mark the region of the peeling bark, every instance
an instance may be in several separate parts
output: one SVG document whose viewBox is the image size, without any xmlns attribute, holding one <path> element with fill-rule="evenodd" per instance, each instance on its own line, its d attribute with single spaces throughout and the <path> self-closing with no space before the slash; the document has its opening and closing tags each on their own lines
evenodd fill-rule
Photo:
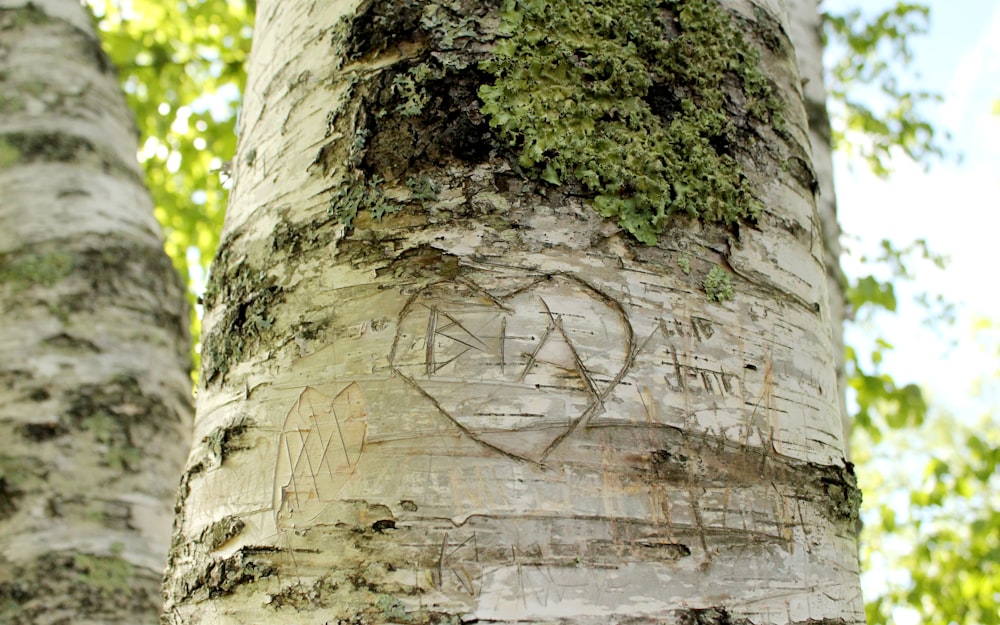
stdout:
<svg viewBox="0 0 1000 625">
<path fill-rule="evenodd" d="M 799 77 L 779 2 L 724 2 L 729 19 L 760 52 L 760 65 L 784 106 L 784 122 L 771 124 L 740 112 L 745 143 L 712 148 L 732 151 L 763 208 L 757 218 L 721 224 L 677 214 L 657 245 L 642 245 L 594 210 L 584 185 L 555 186 L 523 169 L 511 144 L 495 133 L 474 95 L 491 77 L 478 68 L 502 36 L 496 6 L 456 2 L 379 3 L 261 3 L 232 196 L 205 317 L 206 343 L 219 345 L 198 396 L 197 445 L 189 459 L 166 586 L 168 623 L 467 622 L 791 623 L 827 619 L 863 623 L 855 543 L 858 493 L 844 449 L 827 295 L 826 264 Z M 215 440 L 239 422 L 240 444 L 220 462 Z M 735 111 L 746 105 L 735 82 L 720 80 Z M 731 297 L 714 297 L 706 279 L 724 275 Z"/>
</svg>

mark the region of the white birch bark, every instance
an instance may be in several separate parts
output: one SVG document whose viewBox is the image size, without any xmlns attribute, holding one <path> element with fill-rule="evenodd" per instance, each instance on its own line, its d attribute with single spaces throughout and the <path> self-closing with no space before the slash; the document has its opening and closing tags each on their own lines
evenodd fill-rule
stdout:
<svg viewBox="0 0 1000 625">
<path fill-rule="evenodd" d="M 0 622 L 11 624 L 76 623 L 157 623 L 161 606 L 160 585 L 169 539 L 176 482 L 189 441 L 191 413 L 187 316 L 182 283 L 163 250 L 160 232 L 135 159 L 136 134 L 114 70 L 104 55 L 85 9 L 75 0 L 4 1 L 0 3 Z"/>
<path fill-rule="evenodd" d="M 780 3 L 728 1 L 723 5 L 761 48 L 761 64 L 787 105 L 783 129 L 757 128 L 763 162 L 746 164 L 766 207 L 755 223 L 731 229 L 682 218 L 655 247 L 640 245 L 594 211 L 585 199 L 520 175 L 504 160 L 474 151 L 483 132 L 469 75 L 458 73 L 415 120 L 379 107 L 397 65 L 437 44 L 440 54 L 475 55 L 487 50 L 499 18 L 483 6 L 456 32 L 441 26 L 441 16 L 462 3 L 404 3 L 421 10 L 378 13 L 384 2 L 260 2 L 229 214 L 206 303 L 203 371 L 192 452 L 183 481 L 181 510 L 165 588 L 169 623 L 422 623 L 487 621 L 557 623 L 863 623 L 855 540 L 857 492 L 846 464 L 827 296 L 825 251 L 811 183 L 806 112 Z M 375 169 L 384 195 L 406 207 L 376 222 L 360 213 L 349 230 L 330 214 L 350 202 Z M 736 289 L 731 301 L 709 302 L 702 280 L 716 266 L 724 266 Z"/>
<path fill-rule="evenodd" d="M 822 27 L 818 0 L 787 0 L 789 15 L 789 36 L 796 50 L 809 124 L 809 135 L 817 186 L 817 209 L 822 223 L 828 275 L 828 300 L 831 313 L 844 434 L 845 440 L 849 440 L 851 424 L 846 407 L 846 375 L 844 364 L 843 326 L 845 318 L 844 276 L 840 266 L 842 250 L 840 239 L 842 233 L 837 216 L 837 206 L 834 182 L 832 137 L 826 102 L 827 96 L 822 58 Z"/>
</svg>

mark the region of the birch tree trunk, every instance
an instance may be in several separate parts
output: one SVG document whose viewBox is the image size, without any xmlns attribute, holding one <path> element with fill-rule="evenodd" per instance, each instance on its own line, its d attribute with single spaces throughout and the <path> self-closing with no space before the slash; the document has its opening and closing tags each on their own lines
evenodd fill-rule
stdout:
<svg viewBox="0 0 1000 625">
<path fill-rule="evenodd" d="M 829 304 L 831 315 L 844 436 L 844 441 L 849 441 L 851 425 L 846 406 L 846 373 L 844 359 L 843 327 L 845 319 L 845 278 L 840 265 L 842 250 L 840 239 L 842 233 L 837 217 L 837 206 L 834 182 L 832 132 L 826 105 L 827 96 L 822 58 L 822 24 L 818 0 L 787 0 L 790 19 L 789 36 L 796 50 L 802 80 L 804 101 L 807 113 L 813 166 L 816 173 L 817 207 L 822 226 L 826 255 Z"/>
<path fill-rule="evenodd" d="M 136 134 L 114 71 L 103 54 L 86 10 L 75 0 L 35 0 L 31 2 L 0 2 L 0 622 L 7 624 L 158 623 L 162 574 L 168 546 L 176 483 L 189 442 L 191 416 L 188 323 L 183 285 L 163 250 L 160 232 L 136 162 Z"/>
<path fill-rule="evenodd" d="M 169 623 L 452 623 L 477 621 L 563 623 L 863 623 L 855 540 L 859 496 L 844 449 L 820 220 L 816 209 L 806 113 L 783 5 L 773 1 L 462 2 L 264 2 L 260 4 L 229 213 L 208 293 L 194 446 L 186 471 L 165 589 Z"/>
</svg>

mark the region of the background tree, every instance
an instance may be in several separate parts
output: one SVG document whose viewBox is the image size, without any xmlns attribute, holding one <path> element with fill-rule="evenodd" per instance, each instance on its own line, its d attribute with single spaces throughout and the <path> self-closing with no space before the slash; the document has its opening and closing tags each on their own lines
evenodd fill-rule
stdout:
<svg viewBox="0 0 1000 625">
<path fill-rule="evenodd" d="M 197 441 L 182 483 L 182 505 L 167 587 L 169 622 L 453 621 L 460 618 L 656 622 L 862 622 L 854 541 L 857 495 L 844 450 L 826 287 L 826 268 L 798 72 L 781 16 L 761 4 L 623 1 L 600 3 L 366 2 L 356 9 L 291 2 L 261 6 L 229 213 L 207 293 Z"/>
<path fill-rule="evenodd" d="M 6 2 L 0 10 L 0 620 L 4 623 L 157 623 L 160 608 L 159 587 L 168 542 L 176 480 L 189 439 L 190 415 L 189 341 L 182 285 L 163 250 L 161 236 L 136 162 L 134 129 L 113 68 L 101 49 L 86 11 L 73 0 Z"/>
</svg>

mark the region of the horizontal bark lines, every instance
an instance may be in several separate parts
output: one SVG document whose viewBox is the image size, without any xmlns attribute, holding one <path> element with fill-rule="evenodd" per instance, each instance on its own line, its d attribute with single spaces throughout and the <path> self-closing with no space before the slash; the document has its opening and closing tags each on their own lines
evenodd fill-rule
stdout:
<svg viewBox="0 0 1000 625">
<path fill-rule="evenodd" d="M 190 425 L 190 348 L 187 307 L 180 278 L 166 256 L 136 159 L 135 130 L 114 71 L 102 51 L 85 7 L 71 0 L 36 0 L 32 2 L 7 2 L 0 10 L 0 370 L 0 622 L 14 624 L 52 622 L 155 623 L 159 618 L 161 573 L 169 541 L 172 502 Z"/>
<path fill-rule="evenodd" d="M 380 14 L 388 3 L 364 2 L 357 17 L 335 4 L 321 20 L 311 6 L 281 2 L 266 10 L 256 58 L 276 71 L 251 79 L 243 150 L 255 150 L 253 164 L 238 174 L 217 276 L 237 277 L 239 284 L 222 281 L 206 320 L 212 340 L 241 342 L 239 356 L 202 388 L 196 437 L 203 441 L 191 454 L 169 583 L 173 622 L 326 620 L 430 623 L 454 620 L 720 623 L 779 623 L 848 615 L 848 622 L 861 622 L 854 534 L 857 494 L 843 452 L 825 297 L 823 254 L 809 177 L 778 173 L 808 152 L 793 58 L 773 9 L 733 2 L 732 18 L 762 45 L 762 64 L 791 106 L 784 129 L 761 127 L 744 154 L 766 205 L 758 219 L 725 226 L 680 216 L 656 246 L 642 246 L 596 212 L 577 185 L 554 186 L 527 174 L 494 138 L 475 134 L 481 151 L 445 150 L 453 126 L 438 124 L 436 103 L 417 116 L 396 106 L 423 58 L 463 60 L 465 68 L 430 79 L 429 97 L 457 119 L 476 120 L 475 66 L 498 16 L 477 14 L 462 38 L 434 29 L 382 37 L 379 28 L 351 32 L 375 14 L 383 26 L 431 21 L 468 3 L 408 3 L 397 15 Z M 238 449 L 220 461 L 212 441 L 237 423 L 244 427 Z M 704 283 L 713 272 L 731 282 L 732 300 L 710 301 Z M 287 49 L 275 33 L 300 35 L 301 48 Z M 244 332 L 251 308 L 260 332 Z M 329 59 L 328 34 L 341 54 Z"/>
</svg>

